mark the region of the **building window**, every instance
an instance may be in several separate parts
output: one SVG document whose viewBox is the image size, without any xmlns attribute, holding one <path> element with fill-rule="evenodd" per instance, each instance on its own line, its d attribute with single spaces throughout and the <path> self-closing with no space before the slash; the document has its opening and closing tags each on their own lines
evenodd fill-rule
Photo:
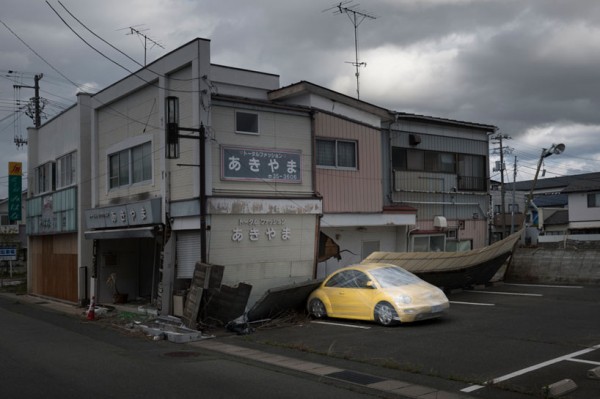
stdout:
<svg viewBox="0 0 600 399">
<path fill-rule="evenodd" d="M 519 204 L 508 204 L 508 208 L 509 212 L 519 213 Z"/>
<path fill-rule="evenodd" d="M 316 162 L 318 166 L 341 168 L 356 169 L 357 165 L 357 153 L 356 149 L 357 143 L 354 141 L 334 140 L 318 139 L 316 141 Z"/>
<path fill-rule="evenodd" d="M 152 179 L 152 156 L 151 141 L 146 143 L 127 149 L 109 155 L 109 187 L 114 188 L 136 183 L 147 181 Z"/>
<path fill-rule="evenodd" d="M 486 191 L 486 175 L 485 156 L 458 154 L 458 190 Z"/>
<path fill-rule="evenodd" d="M 587 194 L 587 204 L 588 208 L 600 207 L 600 193 L 590 193 L 592 194 Z"/>
<path fill-rule="evenodd" d="M 452 153 L 439 152 L 435 151 L 426 151 L 413 149 L 409 149 L 397 147 L 392 147 L 392 165 L 394 170 L 423 171 L 441 173 L 456 173 L 456 154 Z"/>
<path fill-rule="evenodd" d="M 259 127 L 258 114 L 249 112 L 235 111 L 236 125 L 236 133 L 255 134 L 259 134 Z"/>
<path fill-rule="evenodd" d="M 412 252 L 444 252 L 445 250 L 446 239 L 445 235 L 416 235 L 412 237 Z"/>
<path fill-rule="evenodd" d="M 77 167 L 76 152 L 73 152 L 57 159 L 57 167 L 56 186 L 58 189 L 76 184 L 76 171 Z"/>
<path fill-rule="evenodd" d="M 40 194 L 49 192 L 54 190 L 55 186 L 55 162 L 48 162 L 36 168 L 35 169 L 35 188 L 36 194 Z"/>
</svg>

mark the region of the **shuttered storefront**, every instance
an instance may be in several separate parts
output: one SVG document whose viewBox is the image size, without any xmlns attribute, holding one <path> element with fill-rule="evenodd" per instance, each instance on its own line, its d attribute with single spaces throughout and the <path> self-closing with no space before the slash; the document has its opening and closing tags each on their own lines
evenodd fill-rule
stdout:
<svg viewBox="0 0 600 399">
<path fill-rule="evenodd" d="M 198 231 L 177 231 L 177 278 L 192 278 L 196 262 L 200 260 L 201 245 L 200 234 Z"/>
</svg>

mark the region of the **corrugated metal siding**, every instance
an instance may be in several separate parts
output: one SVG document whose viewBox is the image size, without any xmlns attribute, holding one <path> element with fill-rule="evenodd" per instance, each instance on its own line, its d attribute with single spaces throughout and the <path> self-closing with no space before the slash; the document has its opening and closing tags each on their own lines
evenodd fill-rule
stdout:
<svg viewBox="0 0 600 399">
<path fill-rule="evenodd" d="M 355 212 L 380 212 L 383 204 L 382 192 L 381 153 L 381 134 L 379 130 L 375 129 L 323 114 L 317 114 L 315 119 L 316 137 L 352 140 L 357 141 L 358 163 L 358 170 L 339 170 L 316 167 L 316 189 L 323 197 L 323 212 L 328 213 Z"/>
<path fill-rule="evenodd" d="M 428 150 L 487 156 L 489 146 L 486 135 L 480 135 L 479 141 L 474 137 L 446 136 L 442 136 L 418 133 L 403 132 L 393 131 L 391 135 L 391 145 L 394 147 L 411 148 L 421 150 Z M 416 133 L 421 139 L 421 143 L 412 147 L 409 143 L 409 136 Z"/>
<path fill-rule="evenodd" d="M 430 219 L 436 216 L 444 216 L 448 218 L 465 219 L 472 219 L 475 212 L 481 218 L 485 217 L 489 204 L 489 198 L 484 192 L 473 194 L 459 192 L 453 193 L 452 189 L 457 186 L 456 175 L 451 174 L 420 172 L 394 171 L 394 191 L 391 196 L 394 203 L 402 203 L 418 208 L 417 219 Z"/>
</svg>

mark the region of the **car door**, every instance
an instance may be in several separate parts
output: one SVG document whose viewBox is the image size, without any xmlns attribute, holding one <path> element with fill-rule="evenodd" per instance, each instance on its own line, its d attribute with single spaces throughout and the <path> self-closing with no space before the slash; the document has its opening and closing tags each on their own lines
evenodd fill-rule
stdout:
<svg viewBox="0 0 600 399">
<path fill-rule="evenodd" d="M 348 285 L 351 278 L 350 270 L 343 270 L 333 275 L 325 284 L 323 288 L 329 300 L 331 308 L 330 316 L 335 317 L 347 317 L 348 309 L 347 301 L 348 289 Z"/>
<path fill-rule="evenodd" d="M 342 271 L 335 275 L 326 283 L 324 288 L 330 301 L 332 311 L 330 316 L 335 317 L 350 318 L 369 319 L 372 315 L 372 309 L 374 305 L 372 303 L 375 290 L 368 285 L 370 278 L 364 273 L 360 271 L 351 269 Z"/>
<path fill-rule="evenodd" d="M 358 319 L 369 319 L 373 317 L 374 299 L 376 290 L 372 284 L 368 284 L 372 281 L 364 272 L 357 270 L 352 270 L 351 277 L 348 282 L 345 294 L 346 317 Z"/>
</svg>

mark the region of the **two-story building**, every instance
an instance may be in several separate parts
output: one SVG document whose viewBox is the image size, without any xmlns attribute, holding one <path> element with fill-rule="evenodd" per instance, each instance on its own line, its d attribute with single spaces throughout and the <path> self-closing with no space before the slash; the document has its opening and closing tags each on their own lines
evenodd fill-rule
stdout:
<svg viewBox="0 0 600 399">
<path fill-rule="evenodd" d="M 416 252 L 443 251 L 462 251 L 479 248 L 488 245 L 489 199 L 489 135 L 498 129 L 494 126 L 397 112 L 393 121 L 388 124 L 384 141 L 387 149 L 384 153 L 386 163 L 386 198 L 391 204 L 409 206 L 417 208 L 417 221 L 407 234 L 406 250 Z"/>
<path fill-rule="evenodd" d="M 312 279 L 315 273 L 318 227 L 322 206 L 313 189 L 311 115 L 307 107 L 272 103 L 266 93 L 279 87 L 279 76 L 210 64 L 210 40 L 196 39 L 94 95 L 80 95 L 78 104 L 38 129 L 30 129 L 30 185 L 35 188 L 28 202 L 30 238 L 34 253 L 30 263 L 33 292 L 72 301 L 95 297 L 98 302 L 111 303 L 114 293 L 127 294 L 127 301 L 153 301 L 165 314 L 171 311 L 171 293 L 180 288 L 187 288 L 197 261 L 225 266 L 223 284 L 233 285 L 243 282 L 252 286 L 250 304 L 271 287 Z M 169 137 L 168 121 L 176 119 L 178 131 Z"/>
<path fill-rule="evenodd" d="M 28 290 L 35 294 L 75 302 L 84 300 L 87 296 L 88 268 L 91 264 L 91 244 L 83 238 L 84 227 L 79 212 L 90 205 L 90 159 L 89 148 L 90 118 L 89 113 L 90 95 L 80 93 L 77 97 L 77 103 L 37 129 L 28 128 L 28 169 L 27 230 L 29 254 L 28 261 Z"/>
<path fill-rule="evenodd" d="M 386 145 L 382 138 L 382 125 L 394 117 L 388 110 L 327 89 L 308 82 L 303 81 L 269 93 L 269 98 L 275 101 L 304 105 L 312 109 L 315 156 L 314 161 L 315 190 L 323 200 L 323 216 L 320 222 L 320 257 L 316 277 L 323 277 L 341 267 L 360 262 L 374 251 L 395 251 L 404 250 L 409 227 L 415 224 L 415 208 L 401 205 L 392 206 L 386 202 L 384 178 L 387 165 L 383 162 Z M 337 249 L 332 252 L 326 251 L 331 243 Z"/>
</svg>

